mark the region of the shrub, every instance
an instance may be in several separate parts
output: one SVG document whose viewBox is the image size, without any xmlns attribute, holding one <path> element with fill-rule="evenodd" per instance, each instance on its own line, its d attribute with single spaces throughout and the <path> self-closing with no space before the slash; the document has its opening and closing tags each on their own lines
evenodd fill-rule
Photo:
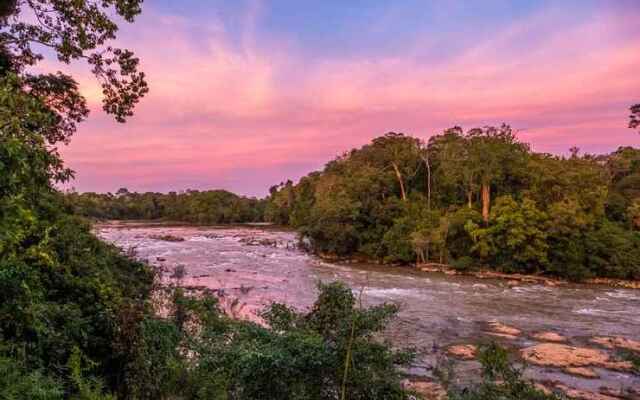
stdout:
<svg viewBox="0 0 640 400">
<path fill-rule="evenodd" d="M 460 388 L 451 388 L 448 393 L 450 400 L 561 400 L 561 398 L 553 394 L 546 394 L 538 389 L 530 382 L 523 378 L 523 370 L 513 366 L 509 361 L 507 351 L 494 343 L 492 343 L 481 349 L 478 358 L 482 365 L 482 382 L 472 387 Z"/>
</svg>

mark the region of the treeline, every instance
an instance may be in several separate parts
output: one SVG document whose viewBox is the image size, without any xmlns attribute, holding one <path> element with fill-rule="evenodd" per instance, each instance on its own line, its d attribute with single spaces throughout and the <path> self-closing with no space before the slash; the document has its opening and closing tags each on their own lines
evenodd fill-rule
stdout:
<svg viewBox="0 0 640 400">
<path fill-rule="evenodd" d="M 214 190 L 206 191 L 188 190 L 180 193 L 172 192 L 167 194 L 151 192 L 142 193 L 130 192 L 125 188 L 121 188 L 115 194 L 87 193 L 68 192 L 66 196 L 67 201 L 76 214 L 97 219 L 143 220 L 160 219 L 201 224 L 263 222 L 265 201 L 253 198 L 243 197 L 224 190 Z"/>
<path fill-rule="evenodd" d="M 533 152 L 527 144 L 520 141 L 508 125 L 467 130 L 456 127 L 434 136 L 426 144 L 417 138 L 398 133 L 389 133 L 360 148 L 348 152 L 328 163 L 323 171 L 310 173 L 295 185 L 291 182 L 272 188 L 265 210 L 265 220 L 296 227 L 317 253 L 348 257 L 356 256 L 395 263 L 447 263 L 459 268 L 487 266 L 510 272 L 546 273 L 577 280 L 594 276 L 640 279 L 640 149 L 622 147 L 608 155 L 581 154 L 575 147 L 567 157 Z"/>
</svg>

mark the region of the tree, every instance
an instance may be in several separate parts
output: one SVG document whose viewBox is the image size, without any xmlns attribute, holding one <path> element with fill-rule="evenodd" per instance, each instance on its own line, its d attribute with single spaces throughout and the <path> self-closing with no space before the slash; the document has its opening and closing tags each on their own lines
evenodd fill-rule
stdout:
<svg viewBox="0 0 640 400">
<path fill-rule="evenodd" d="M 424 163 L 426 172 L 426 184 L 427 204 L 429 209 L 431 209 L 432 185 L 432 164 L 430 160 L 430 154 L 428 146 L 424 146 L 421 142 L 419 147 L 418 152 L 421 158 Z"/>
<path fill-rule="evenodd" d="M 115 38 L 118 27 L 112 16 L 117 15 L 131 23 L 141 11 L 142 0 L 110 0 L 71 2 L 64 0 L 7 0 L 0 9 L 0 59 L 5 71 L 21 73 L 26 90 L 43 99 L 50 108 L 66 115 L 69 120 L 79 122 L 87 113 L 83 99 L 77 92 L 77 85 L 71 77 L 60 73 L 54 74 L 32 75 L 25 72 L 27 67 L 32 67 L 44 58 L 37 50 L 37 46 L 51 49 L 62 63 L 69 63 L 74 60 L 83 59 L 92 67 L 92 72 L 101 82 L 103 93 L 103 109 L 121 122 L 132 115 L 134 106 L 148 91 L 144 73 L 138 70 L 139 61 L 130 50 L 108 47 L 107 42 Z M 67 124 L 60 133 L 67 139 L 74 129 L 73 124 Z"/>
<path fill-rule="evenodd" d="M 479 181 L 481 192 L 482 214 L 485 225 L 489 222 L 491 199 L 491 188 L 506 178 L 517 173 L 526 166 L 526 159 L 529 151 L 528 146 L 517 141 L 516 136 L 508 125 L 503 125 L 499 128 L 493 127 L 478 128 L 468 131 L 466 137 L 469 150 L 469 157 L 471 161 L 471 168 L 475 170 L 475 175 Z"/>
<path fill-rule="evenodd" d="M 636 128 L 640 127 L 640 104 L 636 104 L 630 107 L 631 116 L 630 114 L 629 118 L 630 118 L 629 124 L 629 128 L 635 129 Z"/>
<path fill-rule="evenodd" d="M 408 193 L 407 180 L 408 176 L 415 174 L 419 163 L 418 151 L 420 144 L 417 139 L 405 135 L 401 133 L 389 132 L 383 136 L 374 139 L 370 145 L 362 149 L 361 155 L 364 161 L 380 167 L 382 172 L 388 168 L 392 168 L 400 190 L 400 196 L 403 201 L 407 200 Z"/>
<path fill-rule="evenodd" d="M 546 227 L 547 215 L 536 206 L 535 202 L 526 198 L 521 202 L 517 202 L 510 196 L 503 196 L 497 199 L 496 204 L 492 212 L 491 222 L 488 227 L 483 228 L 470 221 L 467 225 L 467 229 L 474 240 L 473 251 L 487 261 L 508 271 L 516 271 L 529 273 L 542 271 L 548 263 L 548 249 Z"/>
<path fill-rule="evenodd" d="M 93 67 L 93 72 L 101 79 L 105 95 L 104 108 L 121 121 L 131 114 L 134 105 L 147 91 L 143 73 L 137 71 L 138 61 L 126 50 L 103 48 L 107 41 L 114 38 L 117 27 L 112 18 L 117 14 L 130 21 L 139 10 L 137 0 L 66 1 L 62 0 L 7 0 L 0 2 L 0 333 L 1 349 L 20 361 L 19 367 L 29 372 L 27 378 L 44 389 L 39 395 L 53 399 L 56 391 L 64 393 L 64 398 L 110 399 L 104 392 L 115 390 L 127 373 L 122 367 L 136 350 L 120 344 L 117 335 L 125 329 L 119 318 L 125 306 L 136 305 L 141 311 L 132 318 L 134 327 L 140 320 L 140 316 L 150 312 L 149 303 L 153 274 L 147 266 L 128 259 L 112 247 L 97 239 L 86 222 L 70 214 L 53 184 L 69 180 L 74 175 L 64 165 L 55 145 L 68 143 L 77 126 L 88 114 L 86 103 L 72 77 L 60 73 L 35 75 L 27 72 L 44 57 L 36 51 L 36 46 L 49 48 L 63 63 L 84 57 Z M 53 387 L 45 392 L 48 382 L 61 382 L 60 391 Z"/>
<path fill-rule="evenodd" d="M 438 176 L 436 190 L 440 193 L 440 197 L 445 197 L 445 193 L 452 191 L 447 198 L 441 198 L 441 201 L 448 203 L 458 200 L 458 193 L 461 192 L 464 196 L 464 200 L 467 204 L 468 208 L 472 208 L 473 204 L 473 195 L 477 188 L 476 170 L 472 164 L 472 160 L 469 154 L 469 149 L 462 128 L 458 127 L 454 127 L 444 131 L 441 135 L 437 135 L 430 138 L 427 148 L 432 156 L 431 158 L 435 175 Z"/>
</svg>

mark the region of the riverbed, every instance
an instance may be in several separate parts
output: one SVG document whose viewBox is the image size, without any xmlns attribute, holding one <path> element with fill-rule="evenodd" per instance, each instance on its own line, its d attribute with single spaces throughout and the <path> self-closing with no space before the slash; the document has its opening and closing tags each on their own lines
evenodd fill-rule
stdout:
<svg viewBox="0 0 640 400">
<path fill-rule="evenodd" d="M 252 319 L 265 307 L 274 302 L 282 302 L 302 310 L 307 309 L 315 299 L 317 281 L 341 280 L 357 291 L 362 291 L 365 304 L 395 303 L 400 306 L 399 315 L 386 335 L 396 346 L 418 347 L 421 357 L 410 373 L 430 376 L 436 359 L 449 345 L 496 340 L 515 350 L 538 343 L 531 336 L 538 332 L 551 331 L 566 337 L 571 345 L 585 346 L 593 336 L 617 336 L 640 341 L 640 291 L 602 286 L 577 285 L 549 286 L 541 284 L 515 284 L 506 280 L 494 280 L 416 271 L 411 268 L 333 263 L 325 262 L 298 249 L 295 232 L 260 226 L 217 227 L 171 226 L 149 224 L 113 223 L 95 227 L 99 236 L 125 250 L 134 249 L 136 256 L 169 272 L 183 264 L 186 274 L 181 285 L 214 289 L 236 317 Z M 579 378 L 554 368 L 530 367 L 527 374 L 539 381 L 558 381 L 575 388 L 595 391 L 604 386 L 615 389 L 640 387 L 640 377 L 631 373 L 598 369 L 599 379 Z M 514 337 L 496 336 L 490 325 L 496 322 L 516 328 L 523 333 Z M 471 375 L 477 374 L 477 363 L 464 361 L 461 368 Z M 168 235 L 184 241 L 167 241 L 158 238 Z"/>
</svg>

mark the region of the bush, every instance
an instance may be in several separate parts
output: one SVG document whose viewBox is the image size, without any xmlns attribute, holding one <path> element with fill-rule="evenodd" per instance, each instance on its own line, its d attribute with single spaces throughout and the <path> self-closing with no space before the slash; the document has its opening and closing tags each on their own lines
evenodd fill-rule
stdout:
<svg viewBox="0 0 640 400">
<path fill-rule="evenodd" d="M 467 271 L 471 269 L 475 266 L 474 265 L 475 262 L 473 258 L 468 256 L 464 256 L 457 259 L 452 262 L 452 266 L 456 269 L 462 271 Z"/>
<path fill-rule="evenodd" d="M 263 315 L 272 328 L 265 328 L 248 322 L 228 321 L 207 317 L 209 321 L 192 343 L 192 350 L 197 358 L 197 364 L 192 374 L 188 398 L 199 399 L 216 394 L 212 398 L 226 398 L 222 394 L 238 399 L 293 399 L 326 400 L 338 398 L 344 389 L 349 399 L 407 399 L 408 394 L 400 385 L 401 378 L 398 367 L 407 365 L 412 359 L 412 353 L 391 350 L 389 344 L 374 340 L 375 335 L 382 331 L 398 309 L 394 306 L 383 305 L 366 309 L 359 308 L 357 300 L 349 288 L 339 282 L 320 286 L 320 294 L 310 313 L 301 314 L 284 305 L 274 304 Z M 216 315 L 216 310 L 210 310 L 208 315 Z"/>
<path fill-rule="evenodd" d="M 0 357 L 0 399 L 5 400 L 62 400 L 64 391 L 62 385 L 55 380 L 45 375 L 39 370 L 33 370 L 29 371 L 19 362 L 15 359 L 10 357 Z"/>
<path fill-rule="evenodd" d="M 530 382 L 523 378 L 523 370 L 515 367 L 509 362 L 507 351 L 494 343 L 492 343 L 481 349 L 478 358 L 482 365 L 482 382 L 472 387 L 460 388 L 450 388 L 449 393 L 449 400 L 561 400 L 561 398 L 553 394 L 548 395 L 538 389 Z"/>
</svg>

